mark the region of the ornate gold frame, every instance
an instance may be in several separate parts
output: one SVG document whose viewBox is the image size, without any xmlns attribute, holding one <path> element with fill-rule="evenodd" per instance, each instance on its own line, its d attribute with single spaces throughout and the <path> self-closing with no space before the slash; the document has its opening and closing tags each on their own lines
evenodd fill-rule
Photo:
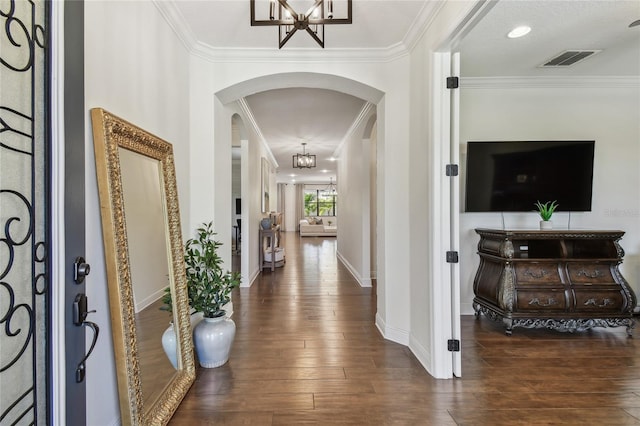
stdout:
<svg viewBox="0 0 640 426">
<path fill-rule="evenodd" d="M 93 108 L 91 112 L 100 203 L 114 347 L 122 425 L 164 425 L 168 422 L 195 379 L 195 367 L 185 273 L 181 230 L 173 152 L 171 144 L 100 108 Z M 133 151 L 159 161 L 161 165 L 168 224 L 167 228 L 171 254 L 169 264 L 174 286 L 173 303 L 179 350 L 179 368 L 161 395 L 154 401 L 143 401 L 140 372 L 132 286 L 119 154 L 120 147 Z"/>
</svg>

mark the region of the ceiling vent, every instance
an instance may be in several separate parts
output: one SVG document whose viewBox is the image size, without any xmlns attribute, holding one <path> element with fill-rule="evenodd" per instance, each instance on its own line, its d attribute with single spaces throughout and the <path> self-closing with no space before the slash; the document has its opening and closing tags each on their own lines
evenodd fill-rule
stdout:
<svg viewBox="0 0 640 426">
<path fill-rule="evenodd" d="M 543 63 L 540 67 L 566 67 L 570 66 L 587 58 L 601 51 L 599 50 L 570 50 L 563 52 L 556 56 Z"/>
</svg>

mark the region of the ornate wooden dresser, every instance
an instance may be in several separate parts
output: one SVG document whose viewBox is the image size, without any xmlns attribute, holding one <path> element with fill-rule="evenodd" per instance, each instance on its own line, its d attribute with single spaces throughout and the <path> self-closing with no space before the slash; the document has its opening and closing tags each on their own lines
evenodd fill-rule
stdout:
<svg viewBox="0 0 640 426">
<path fill-rule="evenodd" d="M 629 337 L 635 324 L 632 314 L 636 304 L 636 296 L 618 269 L 625 253 L 617 242 L 624 236 L 624 231 L 515 230 L 475 229 L 480 236 L 478 251 L 480 262 L 474 281 L 474 299 L 473 306 L 477 316 L 484 314 L 490 319 L 503 322 L 508 336 L 517 327 L 533 328 L 544 327 L 561 331 L 579 331 L 595 327 L 609 327 L 626 326 Z"/>
</svg>

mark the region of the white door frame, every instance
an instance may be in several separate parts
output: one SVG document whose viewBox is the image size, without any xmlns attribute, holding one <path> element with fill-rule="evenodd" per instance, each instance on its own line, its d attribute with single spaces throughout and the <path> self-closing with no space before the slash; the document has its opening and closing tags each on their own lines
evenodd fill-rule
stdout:
<svg viewBox="0 0 640 426">
<path fill-rule="evenodd" d="M 448 222 L 449 226 L 441 230 L 440 238 L 434 242 L 434 250 L 443 257 L 446 251 L 459 251 L 459 228 L 460 208 L 459 204 L 460 190 L 459 177 L 445 177 L 445 168 L 447 164 L 459 164 L 459 89 L 451 90 L 446 88 L 446 76 L 460 76 L 460 54 L 454 51 L 458 44 L 485 15 L 495 6 L 496 2 L 488 0 L 478 0 L 473 8 L 454 30 L 440 47 L 440 51 L 433 54 L 433 77 L 432 81 L 433 93 L 433 140 L 442 145 L 434 148 L 436 173 L 434 180 L 435 199 L 440 201 L 440 208 L 434 210 L 443 226 Z M 434 288 L 434 298 L 437 302 L 434 307 L 434 324 L 451 325 L 432 328 L 434 339 L 434 371 L 437 377 L 462 377 L 461 352 L 449 352 L 445 343 L 450 339 L 459 340 L 461 347 L 460 304 L 460 279 L 459 264 L 452 263 L 447 267 L 442 267 L 434 282 L 443 284 Z"/>
<path fill-rule="evenodd" d="M 434 192 L 432 213 L 434 217 L 433 248 L 434 275 L 433 298 L 433 342 L 433 376 L 440 378 L 453 378 L 453 358 L 448 350 L 447 343 L 454 335 L 453 315 L 455 302 L 453 298 L 453 269 L 446 261 L 445 253 L 451 249 L 451 219 L 452 211 L 450 178 L 446 176 L 446 166 L 451 162 L 451 92 L 446 86 L 446 78 L 451 75 L 451 56 L 449 52 L 437 52 L 432 54 L 433 70 L 431 83 L 433 96 L 432 101 L 433 120 L 432 137 L 434 144 L 432 148 L 432 159 Z"/>
</svg>

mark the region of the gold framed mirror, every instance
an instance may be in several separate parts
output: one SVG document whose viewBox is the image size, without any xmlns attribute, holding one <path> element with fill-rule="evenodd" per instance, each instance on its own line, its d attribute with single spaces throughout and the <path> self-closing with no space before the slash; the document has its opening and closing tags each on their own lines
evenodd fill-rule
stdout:
<svg viewBox="0 0 640 426">
<path fill-rule="evenodd" d="M 162 425 L 168 422 L 195 379 L 195 369 L 182 240 L 173 151 L 171 144 L 100 108 L 93 108 L 91 112 L 104 244 L 112 329 L 122 425 Z M 176 358 L 171 362 L 162 347 L 162 334 L 169 323 L 175 331 Z M 171 315 L 159 309 L 168 285 L 171 297 Z"/>
</svg>

